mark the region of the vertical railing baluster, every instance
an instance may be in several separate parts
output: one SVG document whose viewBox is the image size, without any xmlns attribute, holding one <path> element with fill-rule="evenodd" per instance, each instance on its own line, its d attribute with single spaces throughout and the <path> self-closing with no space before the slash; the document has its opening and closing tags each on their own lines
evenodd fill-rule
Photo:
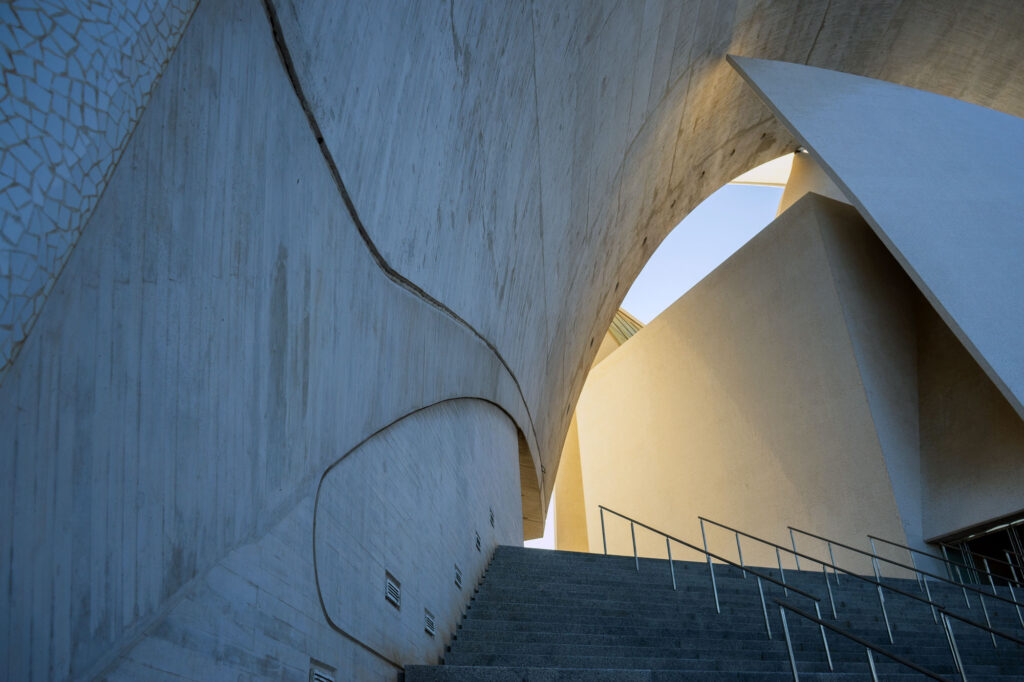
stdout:
<svg viewBox="0 0 1024 682">
<path fill-rule="evenodd" d="M 869 667 L 873 682 L 880 682 L 878 677 L 873 655 L 870 648 L 866 648 L 867 657 L 869 665 Z"/>
<path fill-rule="evenodd" d="M 600 513 L 601 527 L 603 548 L 605 557 L 608 554 L 607 549 L 606 537 L 605 532 L 604 509 L 603 507 L 600 507 Z"/>
<path fill-rule="evenodd" d="M 885 604 L 885 601 L 881 585 L 876 585 L 881 610 L 891 645 L 894 642 L 893 635 Z"/>
<path fill-rule="evenodd" d="M 821 634 L 823 645 L 827 659 L 830 672 L 834 672 L 834 667 L 826 635 L 825 627 L 819 622 L 819 629 Z M 822 619 L 820 609 L 818 602 L 815 602 L 814 604 L 817 617 L 820 622 Z"/>
<path fill-rule="evenodd" d="M 788 590 L 786 587 L 786 580 L 784 571 L 781 560 L 781 555 L 777 546 L 775 550 L 776 551 L 778 564 L 780 572 L 782 582 L 784 586 L 784 593 L 788 598 Z"/>
<path fill-rule="evenodd" d="M 1024 615 L 1022 615 L 1021 609 L 1017 601 L 1012 583 L 1009 583 L 1008 585 L 1011 598 L 1015 603 L 1015 609 L 1022 627 L 1024 627 Z"/>
<path fill-rule="evenodd" d="M 672 578 L 673 590 L 677 590 L 677 584 L 674 569 L 674 564 L 672 558 L 670 541 L 668 537 L 666 537 L 666 543 L 669 565 Z"/>
<path fill-rule="evenodd" d="M 833 595 L 827 571 L 825 564 L 821 564 L 822 571 L 825 581 L 829 598 L 831 608 L 834 621 L 837 620 L 837 614 Z"/>
<path fill-rule="evenodd" d="M 788 654 L 790 660 L 794 681 L 794 682 L 798 682 L 799 679 L 796 662 L 794 654 L 784 608 L 780 604 L 779 608 Z"/>
<path fill-rule="evenodd" d="M 951 622 L 946 613 L 942 613 L 942 621 L 946 632 L 955 666 L 960 675 L 962 682 L 967 680 L 963 664 L 953 632 Z"/>
<path fill-rule="evenodd" d="M 791 539 L 791 543 L 793 550 L 795 560 L 796 564 L 796 570 L 800 571 L 800 564 L 799 557 L 797 551 L 793 529 L 789 527 L 789 532 Z"/>
<path fill-rule="evenodd" d="M 639 567 L 635 536 L 635 526 L 633 521 L 631 519 L 630 524 L 630 528 L 631 532 L 633 549 L 635 565 L 636 571 L 639 572 Z"/>
<path fill-rule="evenodd" d="M 986 557 L 983 561 L 984 568 L 991 586 L 994 595 L 997 595 L 997 592 L 993 577 Z"/>
<path fill-rule="evenodd" d="M 772 639 L 772 633 L 763 590 L 762 583 L 760 576 L 756 576 L 756 578 L 760 596 L 767 634 L 769 639 Z"/>
<path fill-rule="evenodd" d="M 738 532 L 735 533 L 736 542 L 740 565 L 744 570 L 742 570 L 742 575 L 745 580 L 747 576 L 747 572 L 745 571 L 745 566 L 742 553 L 740 541 L 740 537 Z"/>
<path fill-rule="evenodd" d="M 827 542 L 827 545 L 830 557 L 834 575 L 838 586 L 840 583 L 839 573 L 836 564 L 834 556 L 831 542 Z"/>
<path fill-rule="evenodd" d="M 957 565 L 955 569 L 960 581 L 962 591 L 966 606 L 969 610 L 971 606 L 967 593 L 967 592 L 964 586 L 964 582 L 962 573 Z"/>
<path fill-rule="evenodd" d="M 924 580 L 924 584 L 926 596 L 929 602 L 929 605 L 933 616 L 933 620 L 937 623 L 939 623 L 936 609 L 930 593 L 930 589 L 928 586 L 928 581 L 927 576 L 923 576 Z"/>
<path fill-rule="evenodd" d="M 983 594 L 979 594 L 979 598 L 987 626 L 991 629 L 992 625 L 989 616 Z M 997 648 L 997 643 L 996 638 L 994 633 L 989 632 L 994 649 Z"/>
</svg>

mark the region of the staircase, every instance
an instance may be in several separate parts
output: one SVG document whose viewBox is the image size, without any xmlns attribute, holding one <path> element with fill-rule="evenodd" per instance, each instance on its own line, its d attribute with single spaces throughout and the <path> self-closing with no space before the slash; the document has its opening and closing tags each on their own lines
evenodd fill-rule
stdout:
<svg viewBox="0 0 1024 682">
<path fill-rule="evenodd" d="M 666 682 L 677 680 L 793 680 L 777 599 L 814 613 L 811 601 L 764 581 L 772 639 L 768 637 L 756 580 L 731 566 L 714 566 L 722 613 L 716 613 L 707 562 L 674 561 L 677 589 L 673 590 L 668 561 L 640 558 L 638 572 L 633 558 L 502 546 L 498 547 L 440 666 L 407 665 L 404 682 L 522 681 L 541 682 L 578 680 Z M 846 577 L 831 581 L 839 620 L 833 622 L 822 572 L 785 570 L 786 583 L 821 597 L 822 618 L 950 680 L 959 680 L 943 629 L 934 623 L 928 605 L 888 593 L 885 598 L 896 644 L 890 646 L 874 586 Z M 835 672 L 830 673 L 818 625 L 787 611 L 787 622 L 800 680 L 871 680 L 866 648 L 838 634 L 827 632 Z M 1024 647 L 1002 640 L 995 649 L 988 633 L 954 621 L 955 638 L 969 681 L 1024 680 Z M 930 583 L 933 600 L 953 611 L 984 624 L 977 597 L 971 597 L 973 609 L 967 611 L 958 588 Z M 987 604 L 993 627 L 1024 639 L 1024 632 L 1012 607 L 989 600 Z M 873 656 L 880 680 L 928 679 L 877 653 Z M 914 593 L 920 591 L 916 580 L 885 580 L 886 584 Z M 756 569 L 779 580 L 779 569 Z"/>
</svg>

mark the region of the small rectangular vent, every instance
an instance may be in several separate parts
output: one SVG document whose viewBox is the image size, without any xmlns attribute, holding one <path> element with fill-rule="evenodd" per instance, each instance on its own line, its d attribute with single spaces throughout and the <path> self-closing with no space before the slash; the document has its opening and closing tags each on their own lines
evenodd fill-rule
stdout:
<svg viewBox="0 0 1024 682">
<path fill-rule="evenodd" d="M 478 532 L 476 532 L 475 535 L 475 546 L 477 551 L 481 551 L 481 540 L 480 536 Z"/>
<path fill-rule="evenodd" d="M 335 682 L 334 678 L 325 671 L 317 668 L 311 669 L 309 678 L 310 682 Z"/>
<path fill-rule="evenodd" d="M 431 637 L 435 636 L 436 630 L 436 625 L 434 615 L 428 610 L 424 608 L 424 629 Z"/>
<path fill-rule="evenodd" d="M 398 580 L 388 572 L 386 572 L 386 576 L 385 597 L 387 601 L 393 604 L 396 608 L 400 609 L 401 603 L 401 586 Z"/>
<path fill-rule="evenodd" d="M 333 668 L 314 660 L 311 663 L 308 681 L 311 682 L 335 682 L 334 674 L 335 672 Z"/>
<path fill-rule="evenodd" d="M 454 565 L 455 573 L 454 583 L 457 588 L 461 590 L 463 582 L 463 576 L 462 571 L 458 565 Z"/>
<path fill-rule="evenodd" d="M 490 524 L 492 528 L 495 527 L 495 518 L 493 510 L 493 508 L 490 508 L 489 512 L 489 516 Z"/>
</svg>

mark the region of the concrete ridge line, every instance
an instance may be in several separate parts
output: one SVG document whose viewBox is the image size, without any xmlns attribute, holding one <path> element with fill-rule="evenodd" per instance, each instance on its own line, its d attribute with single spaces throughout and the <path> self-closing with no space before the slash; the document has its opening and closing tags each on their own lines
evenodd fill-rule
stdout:
<svg viewBox="0 0 1024 682">
<path fill-rule="evenodd" d="M 393 268 L 382 255 L 372 240 L 361 219 L 339 171 L 303 89 L 288 48 L 273 0 L 262 0 L 270 24 L 275 45 L 290 82 L 321 152 L 353 223 L 375 263 L 389 279 L 424 301 L 446 314 L 473 333 L 494 354 L 513 381 L 521 398 L 538 451 L 537 456 L 538 464 L 542 464 L 540 457 L 540 444 L 531 410 L 516 374 L 494 344 L 460 315 Z M 544 473 L 542 468 L 539 472 L 543 481 Z"/>
</svg>

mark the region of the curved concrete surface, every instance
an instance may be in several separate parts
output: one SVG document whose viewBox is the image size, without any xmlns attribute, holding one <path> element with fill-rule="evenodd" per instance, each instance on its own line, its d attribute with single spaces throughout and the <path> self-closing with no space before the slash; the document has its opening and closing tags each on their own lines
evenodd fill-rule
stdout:
<svg viewBox="0 0 1024 682">
<path fill-rule="evenodd" d="M 197 8 L 134 130 L 125 134 L 124 155 L 94 166 L 109 182 L 48 300 L 36 299 L 38 321 L 0 386 L 0 431 L 5 437 L 0 469 L 8 510 L 0 524 L 1 581 L 21 587 L 0 592 L 0 666 L 12 680 L 81 677 L 116 666 L 131 643 L 152 635 L 148 673 L 178 662 L 158 638 L 214 637 L 212 662 L 187 673 L 198 680 L 231 673 L 234 649 L 216 649 L 218 628 L 235 626 L 169 616 L 197 598 L 216 616 L 217 566 L 244 555 L 245 541 L 274 543 L 273 528 L 308 516 L 307 486 L 334 459 L 386 423 L 437 400 L 467 396 L 490 400 L 511 415 L 540 466 L 522 479 L 547 500 L 573 407 L 592 359 L 629 284 L 666 233 L 694 206 L 729 179 L 793 147 L 796 142 L 725 62 L 726 53 L 810 63 L 935 91 L 1017 115 L 1024 113 L 1024 86 L 1015 75 L 1024 58 L 1024 5 L 1011 0 L 898 2 L 867 6 L 859 0 L 704 2 L 435 3 L 293 0 L 204 0 Z M 285 625 L 247 630 L 239 637 L 270 657 L 283 640 L 299 646 L 293 660 L 328 655 L 346 672 L 378 668 L 357 645 L 319 634 L 307 649 L 293 633 L 318 615 L 296 608 Z M 269 561 L 234 584 L 272 583 L 285 561 Z M 10 279 L 14 251 L 3 241 L 0 280 Z M 74 151 L 53 135 L 54 156 Z M 130 40 L 111 54 L 131 60 Z M 466 485 L 485 484 L 469 471 Z"/>
</svg>

